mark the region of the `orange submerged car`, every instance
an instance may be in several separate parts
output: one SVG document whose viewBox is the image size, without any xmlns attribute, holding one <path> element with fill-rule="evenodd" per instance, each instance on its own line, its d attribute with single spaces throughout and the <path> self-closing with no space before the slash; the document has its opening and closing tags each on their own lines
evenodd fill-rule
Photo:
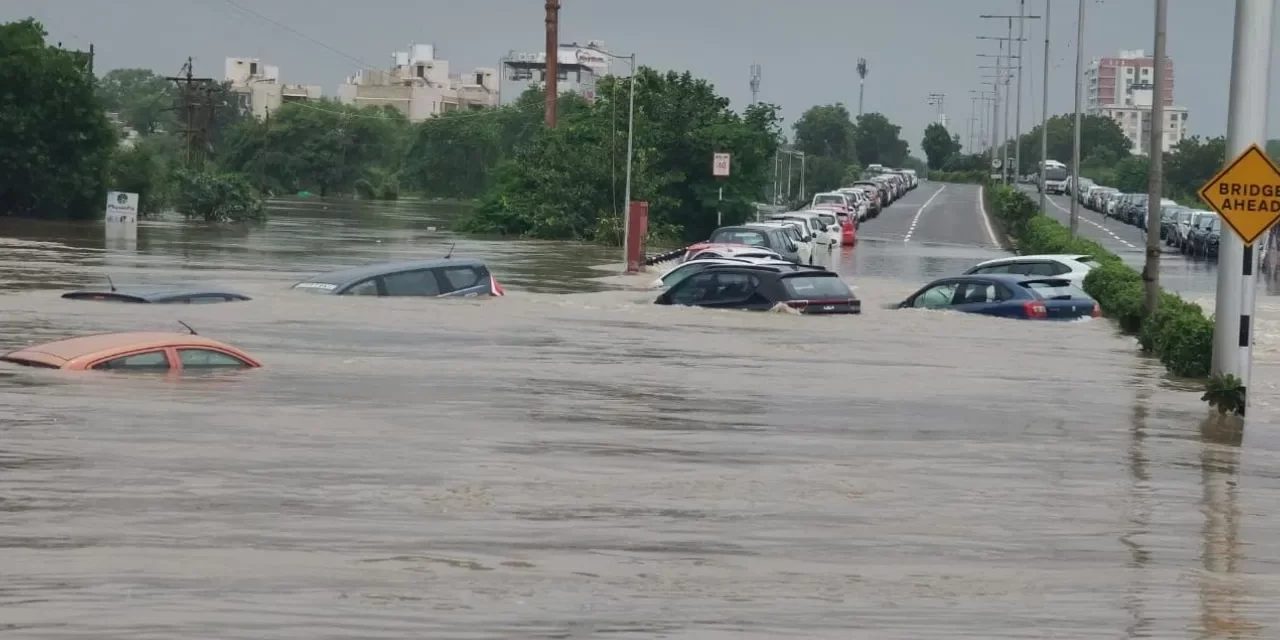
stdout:
<svg viewBox="0 0 1280 640">
<path fill-rule="evenodd" d="M 0 357 L 0 361 L 28 366 L 69 370 L 163 371 L 251 368 L 262 367 L 261 363 L 236 347 L 191 333 L 151 332 L 128 332 L 89 335 L 61 340 L 16 350 Z"/>
</svg>

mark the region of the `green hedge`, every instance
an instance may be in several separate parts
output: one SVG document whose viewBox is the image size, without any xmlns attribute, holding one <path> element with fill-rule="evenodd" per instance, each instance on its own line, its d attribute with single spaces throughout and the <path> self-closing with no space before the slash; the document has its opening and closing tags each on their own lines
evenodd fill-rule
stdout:
<svg viewBox="0 0 1280 640">
<path fill-rule="evenodd" d="M 929 180 L 937 182 L 954 183 L 980 183 L 988 179 L 988 174 L 982 171 L 930 171 L 927 176 Z"/>
<path fill-rule="evenodd" d="M 1208 377 L 1211 369 L 1213 323 L 1198 305 L 1187 301 L 1176 295 L 1162 291 L 1156 313 L 1146 318 L 1143 310 L 1144 284 L 1140 273 L 1123 263 L 1121 259 L 1094 241 L 1071 237 L 1069 230 L 1048 216 L 1039 215 L 1038 205 L 1024 192 L 1004 185 L 986 185 L 985 201 L 988 211 L 1019 254 L 1047 254 L 1070 253 L 1092 255 L 1101 265 L 1091 271 L 1084 281 L 1084 290 L 1100 304 L 1104 315 L 1115 320 L 1123 331 L 1137 338 L 1143 350 L 1158 357 L 1175 376 L 1197 378 Z"/>
</svg>

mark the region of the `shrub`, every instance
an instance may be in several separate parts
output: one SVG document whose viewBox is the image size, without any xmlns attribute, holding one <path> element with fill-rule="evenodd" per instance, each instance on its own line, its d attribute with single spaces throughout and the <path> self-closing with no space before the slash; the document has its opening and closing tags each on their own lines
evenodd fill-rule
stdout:
<svg viewBox="0 0 1280 640">
<path fill-rule="evenodd" d="M 1127 265 L 1117 256 L 1091 240 L 1071 237 L 1067 229 L 1047 216 L 1038 215 L 1038 206 L 1023 192 L 1001 185 L 987 185 L 985 199 L 989 210 L 1021 254 L 1061 253 L 1090 255 L 1101 265 L 1090 271 L 1084 282 L 1084 290 L 1097 301 L 1105 316 L 1114 319 L 1123 331 L 1137 338 L 1144 352 L 1156 355 L 1172 374 L 1182 377 L 1203 378 L 1210 374 L 1213 337 L 1213 323 L 1198 305 L 1162 290 L 1157 311 L 1148 317 L 1144 311 L 1145 289 L 1141 274 Z"/>
<path fill-rule="evenodd" d="M 175 174 L 175 208 L 188 218 L 200 218 L 208 222 L 235 222 L 265 219 L 265 208 L 256 188 L 242 174 L 195 170 L 177 170 Z"/>
<path fill-rule="evenodd" d="M 935 182 L 954 183 L 981 183 L 988 178 L 984 171 L 930 171 L 928 175 L 928 179 Z"/>
</svg>

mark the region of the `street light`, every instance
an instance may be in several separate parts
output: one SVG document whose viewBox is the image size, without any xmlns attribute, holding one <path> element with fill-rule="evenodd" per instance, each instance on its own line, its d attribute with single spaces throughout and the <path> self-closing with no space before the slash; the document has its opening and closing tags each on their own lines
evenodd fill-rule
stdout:
<svg viewBox="0 0 1280 640">
<path fill-rule="evenodd" d="M 1014 40 L 1018 42 L 1018 55 L 1009 57 L 1018 59 L 1017 79 L 1017 92 L 1014 139 L 1015 143 L 1015 165 L 1020 172 L 1021 168 L 1021 104 L 1023 71 L 1022 64 L 1023 42 L 1027 39 L 1024 37 L 1025 19 L 1038 20 L 1041 16 L 1028 16 L 1025 12 L 1025 0 L 1019 0 L 1020 10 L 1019 15 L 980 15 L 981 19 L 1006 19 L 1010 21 L 1010 37 L 1012 37 L 1012 19 L 1018 19 L 1019 27 L 1018 37 Z M 1009 52 L 1012 53 L 1012 45 Z"/>
<path fill-rule="evenodd" d="M 1078 9 L 1075 73 L 1073 152 L 1071 192 L 1071 198 L 1069 214 L 1069 226 L 1071 238 L 1075 238 L 1078 230 L 1079 176 L 1081 146 L 1082 108 L 1082 81 L 1083 47 L 1085 9 L 1085 0 L 1079 0 Z M 1156 99 L 1162 99 L 1161 95 Z"/>
<path fill-rule="evenodd" d="M 624 217 L 623 224 L 624 228 L 623 257 L 624 270 L 628 268 L 627 261 L 627 248 L 629 244 L 630 228 L 632 172 L 633 157 L 634 117 L 634 103 L 637 71 L 635 54 L 625 55 L 618 55 L 594 46 L 589 46 L 590 49 L 614 59 L 628 59 L 630 64 L 630 76 L 627 143 L 624 195 Z"/>
</svg>

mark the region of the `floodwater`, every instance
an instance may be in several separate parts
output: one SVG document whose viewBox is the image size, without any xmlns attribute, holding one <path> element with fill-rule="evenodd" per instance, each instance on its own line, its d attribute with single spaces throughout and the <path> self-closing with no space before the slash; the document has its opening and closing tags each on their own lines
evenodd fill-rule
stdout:
<svg viewBox="0 0 1280 640">
<path fill-rule="evenodd" d="M 872 221 L 859 247 L 832 256 L 865 301 L 862 317 L 826 318 L 658 307 L 633 279 L 585 266 L 616 260 L 616 251 L 590 246 L 457 239 L 436 229 L 450 213 L 409 203 L 351 211 L 309 201 L 280 209 L 265 229 L 217 230 L 162 222 L 144 225 L 135 249 L 102 250 L 101 231 L 3 222 L 0 244 L 0 349 L 82 332 L 177 328 L 177 319 L 243 347 L 268 363 L 261 371 L 180 379 L 0 368 L 0 628 L 6 638 L 414 639 L 419 638 L 1273 638 L 1280 635 L 1277 396 L 1280 305 L 1262 299 L 1254 409 L 1244 446 L 1206 425 L 1198 394 L 1170 380 L 1105 321 L 1051 324 L 882 308 L 928 279 L 992 255 L 989 248 L 876 240 Z M 300 277 L 334 265 L 444 254 L 455 240 L 455 255 L 485 256 L 509 292 L 504 299 L 441 300 L 332 298 L 287 290 Z M 116 283 L 197 280 L 228 285 L 256 297 L 252 302 L 193 306 L 118 305 L 62 301 L 61 289 L 101 282 L 108 274 Z"/>
</svg>

